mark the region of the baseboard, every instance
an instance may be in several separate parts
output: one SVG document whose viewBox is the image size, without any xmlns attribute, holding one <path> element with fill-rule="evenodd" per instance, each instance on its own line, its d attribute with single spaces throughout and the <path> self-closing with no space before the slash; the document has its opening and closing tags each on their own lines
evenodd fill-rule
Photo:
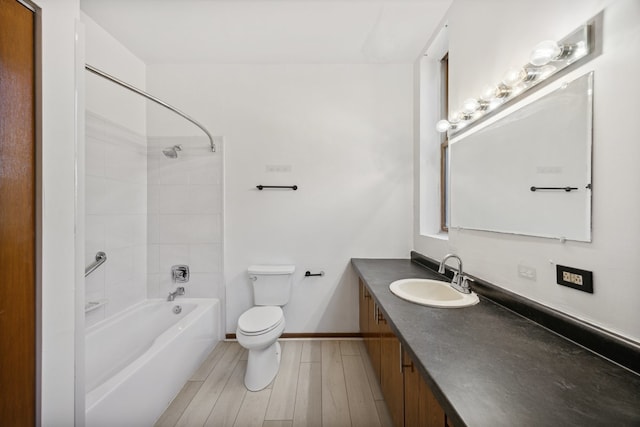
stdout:
<svg viewBox="0 0 640 427">
<path fill-rule="evenodd" d="M 283 333 L 280 338 L 285 339 L 329 339 L 362 338 L 362 334 L 360 332 L 346 333 L 334 333 L 325 332 L 321 333 Z M 230 340 L 236 340 L 236 333 L 228 333 L 225 335 L 225 339 Z"/>
</svg>

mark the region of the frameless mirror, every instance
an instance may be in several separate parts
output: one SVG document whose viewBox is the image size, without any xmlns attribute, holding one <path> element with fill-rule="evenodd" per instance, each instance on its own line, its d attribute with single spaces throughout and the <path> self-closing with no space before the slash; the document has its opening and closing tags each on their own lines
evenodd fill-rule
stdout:
<svg viewBox="0 0 640 427">
<path fill-rule="evenodd" d="M 451 143 L 451 226 L 455 228 L 482 230 L 581 241 L 591 241 L 591 180 L 593 71 L 569 83 L 476 132 Z"/>
</svg>

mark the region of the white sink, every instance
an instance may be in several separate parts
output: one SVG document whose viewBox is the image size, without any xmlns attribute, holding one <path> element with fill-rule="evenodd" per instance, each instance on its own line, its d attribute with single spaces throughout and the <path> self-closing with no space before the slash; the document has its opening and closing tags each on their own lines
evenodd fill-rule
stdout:
<svg viewBox="0 0 640 427">
<path fill-rule="evenodd" d="M 408 301 L 427 306 L 447 308 L 458 308 L 471 306 L 476 304 L 480 301 L 476 293 L 464 294 L 452 288 L 448 282 L 426 279 L 420 279 L 412 278 L 395 281 L 389 285 L 390 289 L 392 293 L 399 297 Z"/>
</svg>

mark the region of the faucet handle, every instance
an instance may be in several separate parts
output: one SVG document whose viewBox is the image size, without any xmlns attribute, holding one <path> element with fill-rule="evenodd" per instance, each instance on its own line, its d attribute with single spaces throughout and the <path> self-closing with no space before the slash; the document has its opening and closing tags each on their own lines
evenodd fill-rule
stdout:
<svg viewBox="0 0 640 427">
<path fill-rule="evenodd" d="M 185 293 L 185 288 L 183 287 L 179 287 L 176 289 L 177 295 L 184 295 Z"/>
<path fill-rule="evenodd" d="M 475 282 L 474 279 L 471 278 L 465 275 L 463 275 L 462 279 L 463 279 L 461 287 L 466 290 L 471 290 L 470 283 L 470 282 L 474 283 Z"/>
</svg>

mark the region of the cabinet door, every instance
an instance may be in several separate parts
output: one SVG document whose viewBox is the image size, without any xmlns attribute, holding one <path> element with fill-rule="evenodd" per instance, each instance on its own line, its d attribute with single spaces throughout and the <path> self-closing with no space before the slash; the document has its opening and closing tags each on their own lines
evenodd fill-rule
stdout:
<svg viewBox="0 0 640 427">
<path fill-rule="evenodd" d="M 366 342 L 368 330 L 368 301 L 371 297 L 368 293 L 366 287 L 360 278 L 359 283 L 359 321 L 360 331 L 364 339 Z"/>
<path fill-rule="evenodd" d="M 446 423 L 444 411 L 410 358 L 407 354 L 403 352 L 404 382 L 405 406 L 405 427 L 445 427 Z"/>
<path fill-rule="evenodd" d="M 379 316 L 377 307 L 364 282 L 360 278 L 359 283 L 359 323 L 365 346 L 378 381 L 380 381 L 380 339 Z"/>
<path fill-rule="evenodd" d="M 405 427 L 421 427 L 420 418 L 420 414 L 421 410 L 420 405 L 424 403 L 420 393 L 420 383 L 422 379 L 420 374 L 415 367 L 407 353 L 403 351 L 404 383 L 404 395 L 405 401 L 404 405 L 405 421 Z M 426 413 L 423 407 L 422 411 Z"/>
<path fill-rule="evenodd" d="M 444 411 L 426 383 L 421 377 L 420 379 L 420 398 L 421 402 L 420 407 L 420 425 L 426 427 L 442 427 L 446 426 L 446 419 Z"/>
<path fill-rule="evenodd" d="M 380 314 L 377 305 L 371 296 L 367 301 L 368 303 L 368 311 L 367 315 L 368 319 L 368 337 L 366 341 L 368 351 L 373 368 L 379 382 L 381 379 L 381 373 L 380 369 L 381 365 L 381 350 L 380 327 Z"/>
<path fill-rule="evenodd" d="M 401 362 L 401 350 L 400 343 L 383 317 L 381 317 L 381 359 L 380 363 L 381 369 L 381 388 L 391 416 L 394 426 L 401 427 L 404 425 L 404 386 Z"/>
</svg>

